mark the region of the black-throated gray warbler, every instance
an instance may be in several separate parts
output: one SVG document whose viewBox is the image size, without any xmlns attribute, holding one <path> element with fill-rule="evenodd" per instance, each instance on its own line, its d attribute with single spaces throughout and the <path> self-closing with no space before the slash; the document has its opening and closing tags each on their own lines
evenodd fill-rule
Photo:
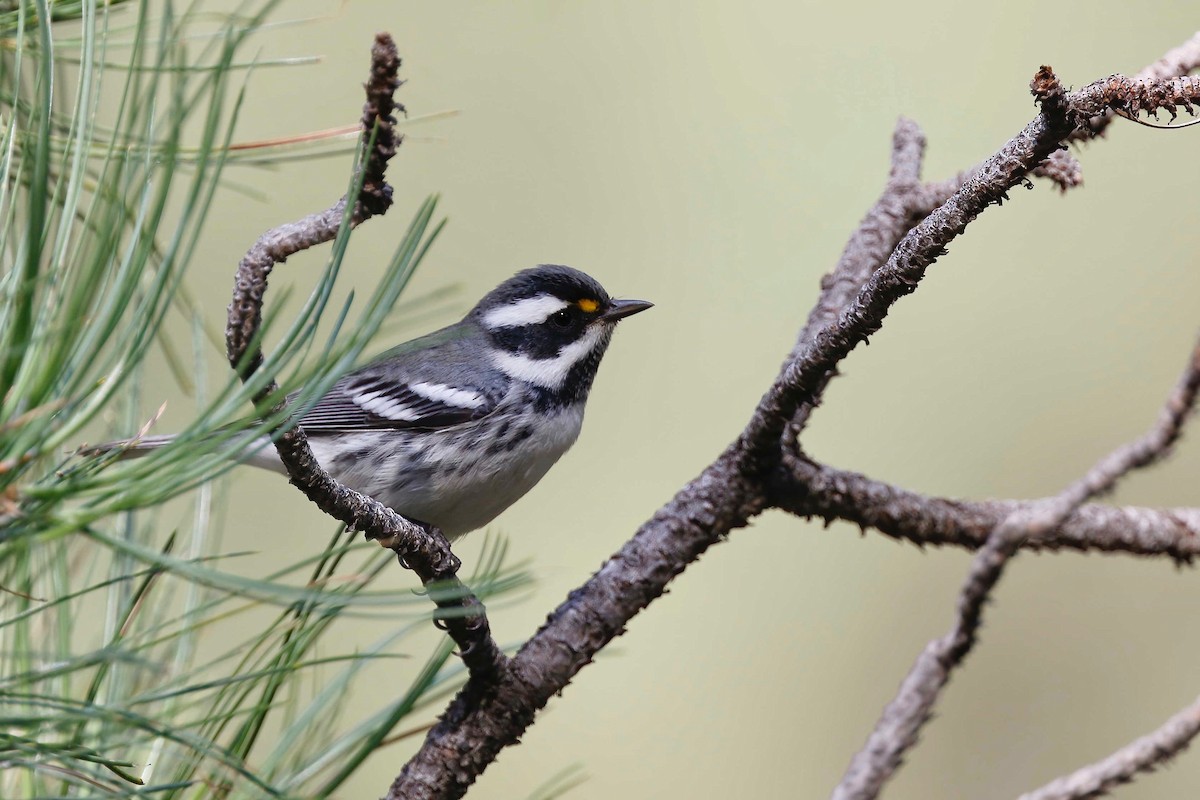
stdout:
<svg viewBox="0 0 1200 800">
<path fill-rule="evenodd" d="M 574 443 L 581 429 L 585 403 L 599 364 L 618 320 L 651 307 L 649 301 L 613 299 L 592 277 L 567 266 L 543 265 L 520 272 L 487 294 L 460 322 L 395 347 L 340 379 L 299 421 L 319 462 L 337 481 L 374 498 L 409 518 L 438 527 L 451 539 L 484 526 L 530 490 Z M 169 434 L 99 446 L 96 452 L 121 448 L 134 457 L 170 442 Z M 284 470 L 273 447 L 264 443 L 245 462 L 277 471 Z"/>
</svg>

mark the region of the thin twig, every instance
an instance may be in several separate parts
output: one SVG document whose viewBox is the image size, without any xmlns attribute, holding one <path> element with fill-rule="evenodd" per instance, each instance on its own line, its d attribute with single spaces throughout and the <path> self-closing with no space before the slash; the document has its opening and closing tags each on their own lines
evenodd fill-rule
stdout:
<svg viewBox="0 0 1200 800">
<path fill-rule="evenodd" d="M 1156 61 L 1139 71 L 1134 77 L 1143 80 L 1165 79 L 1185 75 L 1200 68 L 1200 31 L 1187 41 L 1169 51 Z M 1116 116 L 1116 112 L 1108 112 L 1088 122 L 1087 130 L 1082 130 L 1069 141 L 1085 141 L 1102 135 Z"/>
<path fill-rule="evenodd" d="M 920 179 L 925 139 L 916 123 L 902 117 L 897 123 L 893 137 L 892 167 L 883 193 L 852 233 L 835 268 L 822 279 L 821 293 L 798 340 L 792 357 L 849 304 L 871 274 L 881 266 L 909 230 L 961 188 L 962 184 L 980 170 L 978 166 L 943 182 L 922 183 Z M 1200 66 L 1200 32 L 1138 73 L 1135 80 L 1162 80 L 1184 75 Z M 1063 192 L 1083 184 L 1082 167 L 1067 150 L 1056 150 L 1032 170 L 1032 176 L 1050 180 Z M 1101 134 L 1113 118 L 1115 112 L 1103 112 L 1067 137 L 1066 142 L 1085 141 Z M 785 437 L 788 442 L 794 441 L 805 424 L 814 405 L 804 404 L 799 408 Z M 825 378 L 826 385 L 836 374 L 832 371 Z"/>
<path fill-rule="evenodd" d="M 1053 153 L 1041 164 L 1033 170 L 1032 175 L 1049 180 L 1055 184 L 1061 193 L 1082 186 L 1083 182 L 1082 167 L 1076 158 L 1065 150 L 1060 150 Z"/>
<path fill-rule="evenodd" d="M 473 682 L 492 683 L 507 659 L 491 637 L 483 605 L 456 577 L 460 564 L 441 533 L 416 524 L 378 502 L 335 481 L 317 462 L 302 427 L 294 427 L 278 436 L 275 446 L 292 482 L 326 513 L 394 549 L 401 563 L 414 571 L 425 585 L 438 584 L 435 600 L 441 609 L 452 611 L 441 620 L 461 651 Z M 263 354 L 255 339 L 262 320 L 263 299 L 272 268 L 297 252 L 335 239 L 347 206 L 345 197 L 326 210 L 268 231 L 254 244 L 239 264 L 226 332 L 228 360 L 245 382 L 263 365 Z M 372 51 L 372 65 L 362 123 L 362 146 L 375 139 L 363 160 L 363 182 L 350 216 L 350 228 L 386 211 L 391 202 L 391 187 L 385 182 L 385 169 L 400 140 L 394 129 L 394 92 L 401 83 L 397 77 L 400 61 L 390 35 L 378 33 Z M 284 400 L 269 408 L 268 398 L 278 395 L 278 386 L 272 377 L 254 398 L 262 416 L 282 411 Z"/>
<path fill-rule="evenodd" d="M 917 659 L 892 702 L 888 704 L 863 748 L 856 754 L 832 796 L 836 800 L 873 800 L 898 768 L 905 753 L 915 745 L 920 731 L 931 717 L 934 705 L 951 676 L 974 646 L 982 619 L 982 609 L 1024 539 L 1042 537 L 1059 526 L 1086 501 L 1112 488 L 1121 477 L 1161 459 L 1178 438 L 1189 413 L 1193 410 L 1200 385 L 1200 344 L 1198 340 L 1180 379 L 1151 430 L 1135 441 L 1112 452 L 1057 496 L 1015 511 L 996 527 L 975 557 L 957 602 L 957 616 L 951 631 L 928 644 Z"/>
<path fill-rule="evenodd" d="M 1184 750 L 1200 730 L 1200 697 L 1193 703 L 1167 720 L 1161 727 L 1121 748 L 1106 758 L 1053 781 L 1038 789 L 1022 795 L 1018 800 L 1083 800 L 1104 795 L 1110 790 L 1133 780 L 1138 773 L 1153 771 Z"/>
<path fill-rule="evenodd" d="M 835 321 L 838 314 L 850 304 L 872 274 L 884 265 L 905 234 L 958 191 L 966 181 L 978 171 L 977 167 L 940 182 L 922 182 L 920 178 L 926 141 L 920 127 L 911 119 L 900 117 L 894 130 L 890 174 L 882 193 L 851 234 L 834 269 L 822 278 L 820 294 L 789 358 L 794 360 L 817 333 Z M 1082 185 L 1082 172 L 1078 161 L 1068 153 L 1060 150 L 1053 153 L 1030 173 L 1050 180 L 1063 192 Z M 816 403 L 805 403 L 799 407 L 784 435 L 784 449 L 790 449 L 804 427 Z M 832 369 L 825 377 L 820 394 L 837 373 Z"/>
<path fill-rule="evenodd" d="M 800 457 L 785 456 L 771 486 L 770 505 L 800 516 L 851 522 L 863 528 L 871 527 L 892 538 L 921 546 L 955 546 L 973 550 L 981 549 L 990 534 L 1007 516 L 1044 501 L 1040 500 L 977 501 L 941 498 L 915 493 L 857 473 L 837 469 Z M 1062 525 L 1043 535 L 1022 541 L 1022 550 L 1055 550 L 1097 551 L 1155 557 L 1167 556 L 1183 565 L 1200 556 L 1200 508 L 1155 509 L 1146 507 L 1087 504 L 1076 510 Z"/>
<path fill-rule="evenodd" d="M 872 272 L 854 299 L 843 307 L 835 318 L 804 338 L 793 351 L 780 376 L 763 399 L 750 425 L 742 435 L 742 440 L 758 442 L 759 449 L 770 446 L 801 407 L 818 403 L 831 372 L 839 362 L 880 328 L 893 303 L 915 290 L 928 267 L 945 252 L 945 248 L 988 206 L 1002 201 L 1010 190 L 1027 179 L 1029 172 L 1045 160 L 1077 126 L 1077 120 L 1060 104 L 1043 102 L 1043 111 L 1025 129 L 979 167 L 952 196 L 905 234 L 882 267 Z"/>
<path fill-rule="evenodd" d="M 770 412 L 758 418 L 782 430 L 781 416 L 788 419 L 786 441 L 808 409 L 818 404 L 831 375 L 846 355 L 880 328 L 892 304 L 915 289 L 927 269 L 945 250 L 945 245 L 963 231 L 989 204 L 1002 202 L 1010 189 L 1020 184 L 1091 119 L 1115 109 L 1128 113 L 1168 111 L 1174 119 L 1176 106 L 1192 112 L 1193 103 L 1200 102 L 1200 78 L 1178 78 L 1144 81 L 1113 75 L 1068 94 L 1049 67 L 1041 67 L 1030 86 L 1043 111 L 1021 133 L 969 175 L 953 195 L 904 235 L 893 251 L 885 267 L 872 272 L 854 300 L 841 306 L 837 321 L 807 325 L 785 367 L 782 377 L 763 400 Z M 839 310 L 838 305 L 823 298 L 813 316 L 822 319 Z M 757 433 L 746 429 L 751 438 L 757 438 Z"/>
<path fill-rule="evenodd" d="M 880 196 L 860 221 L 846 243 L 835 267 L 822 278 L 820 292 L 788 360 L 794 360 L 804 348 L 808 347 L 817 333 L 835 322 L 838 316 L 856 297 L 869 277 L 884 264 L 899 242 L 908 231 L 958 190 L 966 176 L 935 184 L 923 184 L 920 179 L 926 142 L 924 134 L 915 121 L 902 117 L 897 121 L 893 134 L 889 177 Z M 796 442 L 815 404 L 803 404 L 797 411 L 784 435 L 785 442 Z M 837 375 L 832 369 L 825 377 L 824 386 Z"/>
</svg>

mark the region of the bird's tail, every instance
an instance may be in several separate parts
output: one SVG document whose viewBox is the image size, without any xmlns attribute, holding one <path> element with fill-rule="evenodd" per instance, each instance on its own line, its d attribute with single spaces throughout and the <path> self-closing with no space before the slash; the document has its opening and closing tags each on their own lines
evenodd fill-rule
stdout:
<svg viewBox="0 0 1200 800">
<path fill-rule="evenodd" d="M 114 454 L 118 460 L 138 458 L 148 455 L 154 451 L 169 444 L 177 437 L 173 434 L 144 436 L 112 441 L 92 446 L 85 446 L 76 451 L 76 455 L 87 458 Z M 246 439 L 254 438 L 254 443 L 237 459 L 241 463 L 282 473 L 286 472 L 268 438 L 246 435 Z"/>
<path fill-rule="evenodd" d="M 129 439 L 116 440 L 92 446 L 84 446 L 77 451 L 77 455 L 88 457 L 102 456 L 115 453 L 119 459 L 139 458 L 170 443 L 175 437 L 172 433 L 167 435 L 141 436 Z"/>
</svg>

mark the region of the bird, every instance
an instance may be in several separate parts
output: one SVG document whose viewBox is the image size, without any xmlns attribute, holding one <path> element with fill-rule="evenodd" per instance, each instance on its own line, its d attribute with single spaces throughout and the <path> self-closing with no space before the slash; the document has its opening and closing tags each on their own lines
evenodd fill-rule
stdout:
<svg viewBox="0 0 1200 800">
<path fill-rule="evenodd" d="M 590 390 L 618 321 L 654 306 L 648 301 L 612 298 L 597 280 L 577 269 L 545 263 L 519 272 L 486 294 L 461 321 L 392 348 L 340 378 L 298 421 L 320 465 L 338 482 L 371 497 L 414 522 L 438 528 L 450 541 L 487 524 L 532 489 L 578 439 Z M 172 434 L 110 442 L 91 449 L 92 454 L 119 451 L 122 458 L 142 456 L 172 442 Z M 268 439 L 263 438 L 245 451 L 244 463 L 282 473 L 286 470 Z M 298 391 L 286 400 L 294 405 Z"/>
</svg>

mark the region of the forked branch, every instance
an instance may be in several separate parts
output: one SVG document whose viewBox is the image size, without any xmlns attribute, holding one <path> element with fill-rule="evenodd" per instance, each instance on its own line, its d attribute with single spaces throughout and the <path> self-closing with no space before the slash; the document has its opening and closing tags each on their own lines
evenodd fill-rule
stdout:
<svg viewBox="0 0 1200 800">
<path fill-rule="evenodd" d="M 950 632 L 930 642 L 919 656 L 892 702 L 886 707 L 865 746 L 855 756 L 833 795 L 836 800 L 873 800 L 899 766 L 905 753 L 915 744 L 920 731 L 931 717 L 934 705 L 954 671 L 974 647 L 984 608 L 1007 564 L 1025 540 L 1041 538 L 1057 528 L 1086 501 L 1108 490 L 1132 470 L 1150 465 L 1163 457 L 1179 436 L 1189 413 L 1194 409 L 1200 382 L 1200 342 L 1196 344 L 1178 383 L 1165 404 L 1154 427 L 1141 438 L 1114 451 L 1056 497 L 1016 509 L 991 532 L 983 547 L 977 552 L 957 601 L 957 616 Z"/>
<path fill-rule="evenodd" d="M 1039 171 L 1050 174 L 1062 186 L 1078 184 L 1077 164 L 1055 153 L 1115 109 L 1125 112 L 1190 109 L 1199 88 L 1194 81 L 1161 79 L 1142 84 L 1115 76 L 1068 93 L 1045 67 L 1032 84 L 1042 112 L 1001 149 L 972 172 L 943 184 L 924 184 L 918 179 L 923 139 L 915 125 L 902 121 L 895 136 L 892 176 L 884 194 L 856 232 L 834 273 L 823 282 L 821 297 L 795 347 L 740 435 L 718 458 L 651 518 L 599 571 L 567 598 L 511 660 L 495 689 L 484 696 L 468 688 L 457 697 L 391 787 L 388 798 L 458 798 L 504 747 L 517 741 L 537 712 L 682 571 L 711 546 L 777 500 L 781 467 L 804 463 L 794 439 L 843 357 L 880 328 L 893 303 L 915 290 L 926 270 L 981 212 Z M 966 653 L 983 603 L 1012 552 L 1035 533 L 1043 541 L 1104 483 L 1095 479 L 1102 470 L 1055 501 L 1003 509 L 1011 521 L 989 529 L 978 560 L 960 604 L 961 626 L 950 636 L 945 652 Z M 807 475 L 785 469 L 797 508 L 804 507 Z M 1159 551 L 1181 559 L 1190 557 L 1191 548 Z"/>
</svg>

